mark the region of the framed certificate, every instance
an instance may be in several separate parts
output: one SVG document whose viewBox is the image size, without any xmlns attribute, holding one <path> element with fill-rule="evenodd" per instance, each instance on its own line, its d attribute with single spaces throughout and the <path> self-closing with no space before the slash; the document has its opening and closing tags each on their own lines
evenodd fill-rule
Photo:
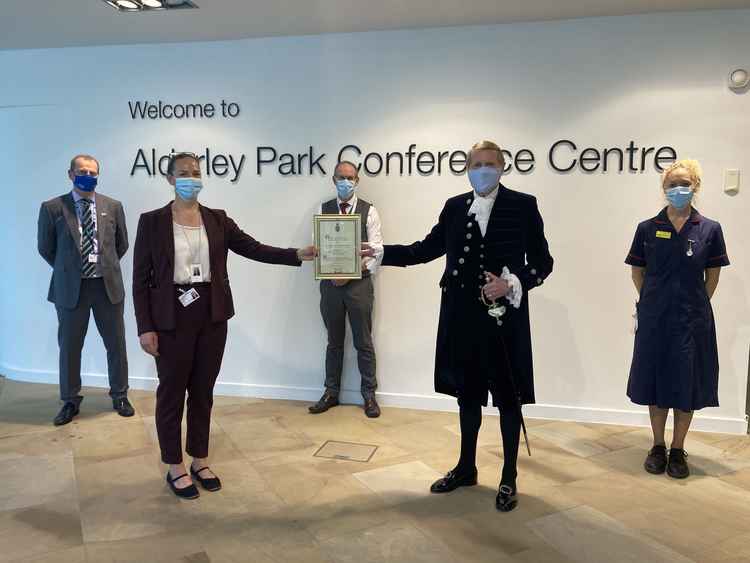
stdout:
<svg viewBox="0 0 750 563">
<path fill-rule="evenodd" d="M 314 216 L 314 243 L 319 252 L 315 260 L 315 279 L 321 280 L 330 279 L 362 279 L 361 256 L 361 214 L 323 214 Z"/>
</svg>

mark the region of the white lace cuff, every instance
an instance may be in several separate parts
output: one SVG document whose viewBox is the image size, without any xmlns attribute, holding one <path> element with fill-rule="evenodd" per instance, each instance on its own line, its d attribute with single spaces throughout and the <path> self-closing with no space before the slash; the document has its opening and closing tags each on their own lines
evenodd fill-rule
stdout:
<svg viewBox="0 0 750 563">
<path fill-rule="evenodd" d="M 507 282 L 510 288 L 509 292 L 505 297 L 514 308 L 519 309 L 523 295 L 523 290 L 522 285 L 518 277 L 510 272 L 508 268 L 504 266 L 501 276 L 501 278 Z"/>
</svg>

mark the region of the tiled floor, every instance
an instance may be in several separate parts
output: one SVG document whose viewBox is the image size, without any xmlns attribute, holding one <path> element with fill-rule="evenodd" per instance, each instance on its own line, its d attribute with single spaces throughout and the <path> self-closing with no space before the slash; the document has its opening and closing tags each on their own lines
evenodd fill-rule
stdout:
<svg viewBox="0 0 750 563">
<path fill-rule="evenodd" d="M 535 563 L 570 562 L 750 562 L 750 437 L 692 433 L 687 444 L 694 476 L 683 482 L 643 473 L 642 461 L 651 439 L 646 429 L 549 421 L 528 421 L 534 456 L 520 455 L 520 506 L 509 515 L 496 512 L 493 504 L 501 460 L 497 418 L 486 417 L 478 446 L 479 486 L 440 496 L 428 494 L 430 482 L 452 467 L 458 455 L 457 415 L 385 408 L 381 419 L 368 420 L 359 407 L 341 406 L 319 416 L 309 415 L 304 403 L 217 397 L 213 416 L 211 466 L 225 483 L 221 493 L 203 493 L 198 501 L 179 501 L 167 490 L 156 444 L 152 392 L 131 392 L 138 416 L 126 420 L 115 415 L 104 390 L 86 390 L 81 415 L 69 426 L 56 428 L 50 423 L 58 408 L 56 387 L 0 380 L 0 561 L 57 562 L 245 562 L 272 563 L 462 562 Z M 357 448 L 356 444 L 377 446 L 368 462 L 334 458 L 347 455 L 366 460 L 374 448 Z M 329 440 L 330 457 L 314 456 Z"/>
</svg>

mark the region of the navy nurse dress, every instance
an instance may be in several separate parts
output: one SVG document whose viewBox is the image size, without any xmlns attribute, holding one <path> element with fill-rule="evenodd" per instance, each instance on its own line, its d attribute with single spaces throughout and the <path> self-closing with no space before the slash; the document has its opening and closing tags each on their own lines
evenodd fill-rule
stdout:
<svg viewBox="0 0 750 563">
<path fill-rule="evenodd" d="M 645 276 L 637 308 L 637 327 L 627 395 L 634 403 L 690 411 L 718 405 L 718 375 L 719 369 L 715 326 L 712 308 L 705 288 L 704 269 L 730 265 L 720 223 L 702 216 L 694 209 L 679 234 L 672 225 L 664 208 L 659 215 L 638 225 L 626 264 L 645 268 Z"/>
</svg>

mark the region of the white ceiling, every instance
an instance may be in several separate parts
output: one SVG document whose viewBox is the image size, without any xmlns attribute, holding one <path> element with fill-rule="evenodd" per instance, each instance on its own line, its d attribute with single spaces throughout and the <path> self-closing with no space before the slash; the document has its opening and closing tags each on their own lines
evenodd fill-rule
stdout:
<svg viewBox="0 0 750 563">
<path fill-rule="evenodd" d="M 201 9 L 136 14 L 118 13 L 100 0 L 0 0 L 0 49 L 50 48 L 72 46 L 217 40 L 258 37 L 366 31 L 551 20 L 658 12 L 715 9 L 750 8 L 750 0 L 294 0 L 195 0 Z"/>
</svg>

